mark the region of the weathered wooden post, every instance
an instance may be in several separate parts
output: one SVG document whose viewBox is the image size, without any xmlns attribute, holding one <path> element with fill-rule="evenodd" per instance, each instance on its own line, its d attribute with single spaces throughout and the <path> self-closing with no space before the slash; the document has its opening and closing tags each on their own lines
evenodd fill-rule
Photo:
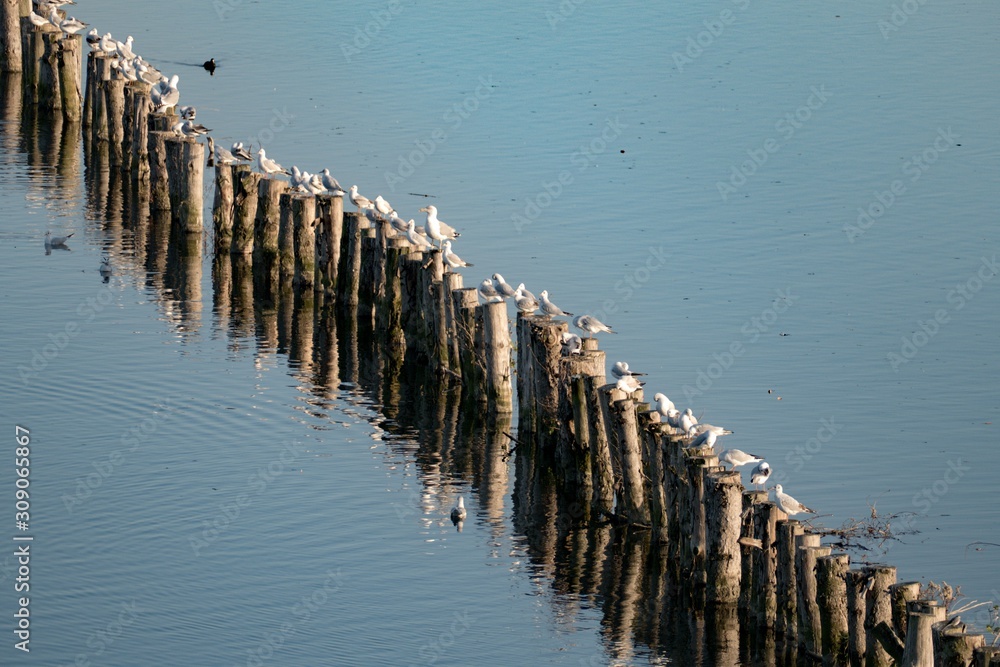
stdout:
<svg viewBox="0 0 1000 667">
<path fill-rule="evenodd" d="M 126 82 L 120 73 L 113 71 L 104 83 L 104 92 L 106 97 L 105 106 L 107 110 L 107 135 L 109 146 L 110 165 L 112 169 L 120 170 L 123 164 L 124 126 L 125 109 L 124 92 Z"/>
<path fill-rule="evenodd" d="M 558 412 L 559 436 L 555 454 L 556 465 L 560 472 L 560 479 L 563 489 L 576 500 L 587 507 L 585 514 L 589 515 L 589 508 L 593 494 L 593 473 L 592 469 L 590 416 L 588 412 L 586 382 L 587 378 L 597 378 L 601 385 L 605 383 L 605 370 L 603 354 L 560 356 L 560 341 L 566 323 L 558 323 L 554 331 L 556 347 L 553 351 L 558 365 Z"/>
<path fill-rule="evenodd" d="M 896 583 L 896 568 L 891 566 L 873 565 L 864 570 L 868 578 L 864 585 L 865 589 L 865 648 L 864 657 L 866 667 L 890 667 L 893 663 L 893 658 L 878 638 L 879 632 L 877 628 L 884 628 L 881 632 L 894 633 L 892 627 L 893 619 L 891 589 Z M 898 637 L 892 637 L 894 646 L 900 643 Z"/>
<path fill-rule="evenodd" d="M 84 95 L 83 106 L 83 127 L 88 130 L 92 127 L 94 120 L 94 100 L 96 95 L 98 70 L 97 59 L 100 57 L 98 52 L 93 51 L 89 51 L 87 56 L 85 78 L 83 84 Z"/>
<path fill-rule="evenodd" d="M 81 85 L 82 59 L 82 51 L 83 35 L 64 35 L 59 53 L 59 74 L 61 102 L 64 119 L 73 122 L 81 122 L 83 115 Z"/>
<path fill-rule="evenodd" d="M 909 603 L 915 600 L 920 596 L 921 583 L 914 581 L 893 584 L 889 587 L 891 602 L 893 627 L 899 637 L 905 637 L 908 629 Z"/>
<path fill-rule="evenodd" d="M 513 409 L 513 396 L 510 354 L 511 349 L 510 334 L 507 318 L 506 303 L 501 302 L 486 304 L 482 308 L 483 315 L 483 334 L 486 359 L 486 390 L 491 411 L 499 414 L 510 413 Z"/>
<path fill-rule="evenodd" d="M 854 664 L 862 664 L 867 648 L 865 629 L 866 601 L 866 589 L 869 578 L 867 569 L 849 569 L 845 576 L 847 603 L 848 643 L 848 660 Z"/>
<path fill-rule="evenodd" d="M 149 142 L 148 134 L 149 130 L 149 114 L 151 110 L 151 103 L 149 99 L 150 85 L 139 81 L 127 84 L 132 91 L 131 98 L 132 102 L 131 117 L 132 126 L 131 131 L 131 152 L 130 167 L 133 180 L 146 186 L 149 182 L 150 176 L 150 170 L 148 150 Z"/>
<path fill-rule="evenodd" d="M 63 33 L 50 24 L 35 29 L 31 37 L 39 40 L 41 45 L 41 56 L 38 62 L 38 78 L 36 103 L 39 108 L 47 112 L 61 112 L 62 103 L 61 88 L 59 77 L 59 52 Z"/>
<path fill-rule="evenodd" d="M 649 509 L 646 498 L 642 461 L 641 444 L 639 438 L 636 404 L 631 398 L 622 398 L 625 393 L 615 388 L 611 393 L 611 410 L 614 415 L 621 448 L 622 479 L 623 485 L 624 515 L 631 524 L 646 526 L 650 525 Z"/>
<path fill-rule="evenodd" d="M 203 144 L 192 138 L 173 137 L 165 140 L 167 156 L 168 184 L 172 220 L 180 229 L 189 234 L 199 233 L 203 232 L 203 193 L 205 154 Z"/>
<path fill-rule="evenodd" d="M 796 569 L 799 617 L 799 645 L 815 658 L 822 658 L 822 632 L 817 595 L 816 563 L 819 558 L 830 555 L 832 548 L 820 546 L 820 534 L 804 534 L 796 538 Z"/>
<path fill-rule="evenodd" d="M 975 664 L 975 654 L 977 649 L 985 646 L 985 636 L 967 634 L 961 624 L 956 626 L 945 622 L 934 623 L 933 630 L 934 664 L 944 667 L 969 667 Z"/>
<path fill-rule="evenodd" d="M 365 217 L 358 213 L 344 213 L 341 254 L 337 275 L 338 305 L 346 310 L 356 311 L 359 301 L 360 274 L 361 264 L 361 243 L 362 229 L 366 228 L 369 224 Z"/>
<path fill-rule="evenodd" d="M 778 545 L 777 557 L 776 598 L 777 604 L 776 631 L 789 639 L 795 639 L 798 631 L 798 601 L 796 570 L 796 541 L 804 532 L 804 527 L 796 519 L 777 522 Z"/>
<path fill-rule="evenodd" d="M 0 7 L 0 32 L 2 32 L 2 52 L 0 52 L 0 71 L 7 73 L 23 71 L 21 42 L 20 23 L 18 8 L 18 0 L 2 0 Z"/>
<path fill-rule="evenodd" d="M 463 379 L 462 383 L 463 393 L 466 397 L 479 396 L 485 401 L 485 396 L 475 390 L 484 384 L 484 369 L 478 366 L 475 344 L 476 336 L 476 309 L 478 305 L 477 288 L 470 287 L 455 290 L 452 294 L 456 316 L 456 337 L 458 341 L 459 359 L 459 370 Z"/>
<path fill-rule="evenodd" d="M 257 199 L 254 223 L 254 236 L 253 253 L 256 264 L 261 262 L 272 267 L 279 257 L 279 237 L 281 229 L 282 211 L 281 198 L 289 189 L 288 181 L 262 176 L 257 183 Z M 249 169 L 248 165 L 238 165 L 236 169 Z"/>
<path fill-rule="evenodd" d="M 937 601 L 925 600 L 912 600 L 907 603 L 908 617 L 904 652 L 901 662 L 901 667 L 934 667 L 933 625 L 945 621 L 946 617 L 946 608 Z"/>
<path fill-rule="evenodd" d="M 761 543 L 761 549 L 755 560 L 755 592 L 752 598 L 757 617 L 766 628 L 776 627 L 777 611 L 777 574 L 778 560 L 777 556 L 778 542 L 777 525 L 779 521 L 787 520 L 787 516 L 775 502 L 758 502 L 755 506 L 757 521 L 755 525 L 755 536 Z"/>
<path fill-rule="evenodd" d="M 234 195 L 234 208 L 232 241 L 230 250 L 231 254 L 247 257 L 252 257 L 255 239 L 255 224 L 257 216 L 260 183 L 265 176 L 249 170 L 244 172 L 234 171 L 234 183 L 238 176 L 238 186 Z"/>
<path fill-rule="evenodd" d="M 406 344 L 402 327 L 402 289 L 400 268 L 404 257 L 409 251 L 409 244 L 403 239 L 389 239 L 386 251 L 386 260 L 384 272 L 384 286 L 381 307 L 376 310 L 377 320 L 376 325 L 379 331 L 387 364 L 386 373 L 398 372 L 402 365 L 405 354 Z M 456 328 L 456 339 L 464 340 L 465 332 L 460 328 Z M 465 366 L 459 366 L 466 382 L 473 376 L 465 376 Z M 475 292 L 473 292 L 473 309 L 475 304 Z M 331 281 L 330 286 L 334 285 L 336 281 Z M 467 343 L 471 346 L 471 337 Z"/>
<path fill-rule="evenodd" d="M 292 199 L 292 214 L 294 230 L 294 239 L 295 253 L 294 264 L 295 268 L 294 279 L 294 284 L 305 290 L 310 290 L 314 287 L 316 273 L 315 262 L 315 240 L 314 225 L 316 220 L 315 199 L 312 195 L 294 195 Z"/>
<path fill-rule="evenodd" d="M 150 182 L 151 190 L 150 211 L 170 211 L 170 195 L 169 174 L 167 162 L 167 153 L 166 140 L 175 136 L 172 132 L 156 131 L 150 129 L 148 136 L 149 145 L 148 149 L 150 172 Z M 95 100 L 95 106 L 100 106 L 100 94 Z M 95 124 L 94 129 L 100 127 Z"/>
<path fill-rule="evenodd" d="M 585 377 L 586 409 L 588 414 L 590 447 L 589 452 L 593 491 L 591 500 L 596 512 L 608 517 L 613 515 L 615 492 L 615 484 L 608 435 L 608 427 L 602 407 L 602 396 L 606 378 L 603 373 L 599 376 Z M 600 365 L 603 370 L 604 365 L 602 352 Z"/>
<path fill-rule="evenodd" d="M 847 554 L 834 554 L 817 559 L 817 595 L 821 628 L 823 665 L 848 665 L 850 661 L 848 647 L 849 642 L 848 625 L 847 590 L 846 578 L 849 567 L 849 559 Z"/>
<path fill-rule="evenodd" d="M 563 332 L 567 330 L 566 323 L 535 316 L 528 316 L 518 313 L 517 329 L 525 329 L 527 336 L 518 335 L 518 340 L 526 339 L 529 346 L 528 352 L 531 362 L 528 370 L 533 387 L 531 394 L 534 405 L 534 425 L 533 429 L 538 447 L 544 459 L 548 461 L 553 460 L 560 431 L 559 405 L 560 401 L 560 381 L 561 337 Z M 560 465 L 570 465 L 571 461 L 565 460 Z"/>
<path fill-rule="evenodd" d="M 739 541 L 741 529 L 742 497 L 741 474 L 735 470 L 709 474 L 705 497 L 707 534 L 706 545 L 707 586 L 706 597 L 710 604 L 735 605 L 739 600 L 741 588 L 741 558 Z"/>
<path fill-rule="evenodd" d="M 317 196 L 317 209 L 320 220 L 317 242 L 317 261 L 320 284 L 327 294 L 334 296 L 337 292 L 338 270 L 340 261 L 343 230 L 343 195 L 336 195 L 322 194 Z"/>
<path fill-rule="evenodd" d="M 230 252 L 232 242 L 234 211 L 234 190 L 233 165 L 216 162 L 215 167 L 215 188 L 212 212 L 214 236 L 214 246 L 216 255 Z"/>
<path fill-rule="evenodd" d="M 108 105 L 107 86 L 112 77 L 112 57 L 108 54 L 103 54 L 95 59 L 96 71 L 93 104 L 93 121 L 91 129 L 91 135 L 94 141 L 101 142 L 109 142 L 109 118 L 110 112 Z M 167 131 L 168 127 L 149 128 Z"/>
</svg>

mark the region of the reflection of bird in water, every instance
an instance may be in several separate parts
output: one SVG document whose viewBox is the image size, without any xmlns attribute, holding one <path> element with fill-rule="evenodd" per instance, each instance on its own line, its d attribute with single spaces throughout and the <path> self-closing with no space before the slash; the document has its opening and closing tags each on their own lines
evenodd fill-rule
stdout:
<svg viewBox="0 0 1000 667">
<path fill-rule="evenodd" d="M 464 497 L 460 495 L 457 506 L 452 509 L 451 514 L 451 520 L 456 524 L 466 518 L 467 514 L 464 504 Z"/>
<path fill-rule="evenodd" d="M 214 72 L 217 66 L 214 57 L 210 59 L 203 64 L 203 68 L 209 72 L 210 74 L 214 76 Z"/>
</svg>

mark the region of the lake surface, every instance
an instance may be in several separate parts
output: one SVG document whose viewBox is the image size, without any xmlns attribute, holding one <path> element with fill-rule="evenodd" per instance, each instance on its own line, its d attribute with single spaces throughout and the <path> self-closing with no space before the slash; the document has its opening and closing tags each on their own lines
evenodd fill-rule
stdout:
<svg viewBox="0 0 1000 667">
<path fill-rule="evenodd" d="M 736 432 L 726 444 L 766 456 L 786 490 L 821 513 L 826 526 L 879 513 L 912 512 L 914 533 L 869 557 L 898 565 L 901 579 L 949 581 L 973 599 L 1000 599 L 1000 548 L 975 541 L 999 543 L 1000 282 L 997 278 L 999 166 L 996 3 L 859 3 L 781 6 L 729 1 L 681 8 L 647 3 L 391 3 L 133 2 L 126 7 L 104 0 L 74 6 L 73 15 L 121 38 L 132 33 L 137 52 L 180 78 L 182 96 L 221 143 L 250 140 L 287 167 L 324 168 L 373 199 L 380 192 L 407 218 L 430 200 L 462 234 L 455 250 L 476 267 L 464 272 L 470 285 L 497 271 L 577 313 L 594 312 L 619 332 L 601 341 L 609 356 L 648 373 L 649 388 Z M 566 584 L 568 555 L 541 558 L 531 533 L 513 519 L 514 462 L 496 466 L 495 438 L 462 432 L 460 416 L 409 396 L 391 416 L 352 374 L 350 353 L 302 349 L 295 334 L 310 323 L 219 298 L 209 241 L 201 260 L 184 264 L 145 249 L 86 184 L 80 145 L 24 123 L 7 103 L 0 138 L 0 349 L 4 423 L 29 428 L 32 446 L 32 655 L 15 651 L 9 631 L 0 649 L 1 664 L 269 664 L 710 664 L 665 637 L 656 646 L 615 632 L 604 599 Z M 12 548 L 0 558 L 1 610 L 14 613 Z M 43 235 L 74 232 L 67 251 L 44 252 Z M 460 534 L 446 517 L 460 494 L 470 507 Z M 106 284 L 97 271 L 103 251 L 111 255 L 114 273 Z M 211 56 L 220 63 L 213 77 L 197 66 Z M 15 473 L 9 463 L 1 477 L 11 490 Z"/>
</svg>

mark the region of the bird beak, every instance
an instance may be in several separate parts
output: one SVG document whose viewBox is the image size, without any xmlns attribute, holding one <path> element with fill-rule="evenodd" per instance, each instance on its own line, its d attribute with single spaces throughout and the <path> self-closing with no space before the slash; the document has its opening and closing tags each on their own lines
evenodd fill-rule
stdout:
<svg viewBox="0 0 1000 667">
<path fill-rule="evenodd" d="M 419 209 L 419 212 L 428 212 L 428 208 L 426 207 L 424 207 Z"/>
</svg>

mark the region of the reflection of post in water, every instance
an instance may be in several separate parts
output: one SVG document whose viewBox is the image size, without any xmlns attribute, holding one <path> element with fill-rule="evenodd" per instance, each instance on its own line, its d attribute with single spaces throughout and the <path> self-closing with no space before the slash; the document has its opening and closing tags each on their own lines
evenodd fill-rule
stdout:
<svg viewBox="0 0 1000 667">
<path fill-rule="evenodd" d="M 231 259 L 228 253 L 217 253 L 213 256 L 212 269 L 213 303 L 213 330 L 224 335 L 229 329 L 231 305 L 232 301 L 231 295 L 233 280 L 233 271 Z"/>
<path fill-rule="evenodd" d="M 307 379 L 312 373 L 314 343 L 313 343 L 315 316 L 315 301 L 312 289 L 305 290 L 295 290 L 293 301 L 293 320 L 291 342 L 288 357 L 290 368 L 296 369 L 295 376 L 301 379 Z"/>
<path fill-rule="evenodd" d="M 0 146 L 5 154 L 12 155 L 17 153 L 24 133 L 19 131 L 22 117 L 22 98 L 23 76 L 22 72 L 4 72 L 0 79 Z"/>
<path fill-rule="evenodd" d="M 168 262 L 167 271 L 164 277 L 164 285 L 167 297 L 176 302 L 178 316 L 177 323 L 181 325 L 186 332 L 196 331 L 200 326 L 200 318 L 202 307 L 202 262 L 201 239 L 200 235 L 191 235 L 175 229 L 168 244 Z"/>
<path fill-rule="evenodd" d="M 242 255 L 231 255 L 232 270 L 231 314 L 230 331 L 234 338 L 248 339 L 254 335 L 255 329 L 255 311 L 253 281 L 254 268 L 250 259 Z"/>
<path fill-rule="evenodd" d="M 328 301 L 323 304 L 316 319 L 314 336 L 315 342 L 315 360 L 313 384 L 322 390 L 321 395 L 327 398 L 333 398 L 339 390 L 340 379 L 339 360 L 339 347 L 336 312 L 334 304 Z"/>
</svg>

